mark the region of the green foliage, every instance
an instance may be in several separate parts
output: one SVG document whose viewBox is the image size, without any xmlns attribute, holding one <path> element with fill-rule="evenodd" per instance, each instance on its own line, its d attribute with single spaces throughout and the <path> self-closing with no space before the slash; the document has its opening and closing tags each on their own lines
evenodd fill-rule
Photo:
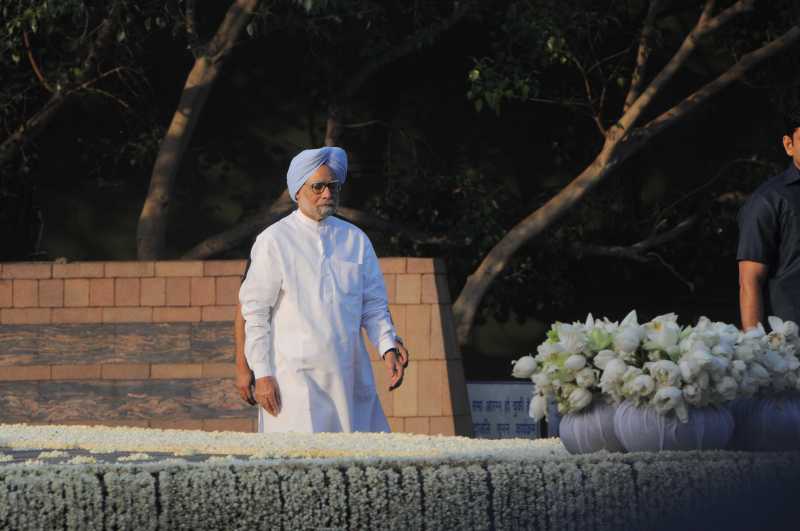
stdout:
<svg viewBox="0 0 800 531">
<path fill-rule="evenodd" d="M 23 140 L 18 156 L 6 161 L 0 175 L 0 206 L 3 240 L 14 242 L 0 256 L 34 252 L 39 231 L 35 226 L 44 222 L 37 189 L 49 179 L 44 173 L 52 162 L 53 152 L 67 152 L 79 162 L 81 169 L 69 177 L 77 188 L 82 177 L 94 178 L 101 188 L 130 175 L 131 170 L 149 164 L 159 140 L 154 113 L 145 103 L 152 95 L 141 61 L 143 47 L 150 37 L 164 32 L 168 20 L 177 21 L 177 3 L 171 2 L 122 0 L 103 2 L 80 0 L 7 0 L 2 3 L 0 26 L 0 125 L 6 136 L 21 131 Z M 46 134 L 28 138 L 27 130 L 43 118 L 46 127 L 55 129 L 66 128 L 70 133 L 56 139 Z"/>
<path fill-rule="evenodd" d="M 605 2 L 583 2 L 548 0 L 505 1 L 505 10 L 495 9 L 484 14 L 490 28 L 495 28 L 491 40 L 491 54 L 473 59 L 474 65 L 467 75 L 469 86 L 467 96 L 479 112 L 485 106 L 499 114 L 503 103 L 515 100 L 528 101 L 545 97 L 568 101 L 575 95 L 574 87 L 542 83 L 546 77 L 564 76 L 566 67 L 581 68 L 587 52 L 596 53 L 596 47 L 603 47 L 609 36 L 620 29 L 619 12 Z"/>
</svg>

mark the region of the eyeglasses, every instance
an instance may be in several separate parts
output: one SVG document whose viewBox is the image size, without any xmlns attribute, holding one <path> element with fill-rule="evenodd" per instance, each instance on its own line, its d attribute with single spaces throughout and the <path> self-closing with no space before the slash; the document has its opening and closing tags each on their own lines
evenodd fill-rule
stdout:
<svg viewBox="0 0 800 531">
<path fill-rule="evenodd" d="M 341 188 L 341 183 L 336 180 L 326 182 L 318 182 L 310 183 L 309 187 L 314 194 L 318 195 L 322 194 L 326 187 L 327 187 L 332 194 L 338 194 Z"/>
</svg>

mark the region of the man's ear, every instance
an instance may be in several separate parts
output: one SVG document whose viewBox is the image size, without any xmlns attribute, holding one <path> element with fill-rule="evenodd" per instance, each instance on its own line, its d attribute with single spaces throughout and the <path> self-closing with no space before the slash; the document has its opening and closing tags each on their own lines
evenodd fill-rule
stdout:
<svg viewBox="0 0 800 531">
<path fill-rule="evenodd" d="M 789 135 L 784 135 L 782 140 L 783 146 L 785 150 L 787 155 L 793 156 L 795 147 L 793 143 L 792 137 L 788 136 Z"/>
</svg>

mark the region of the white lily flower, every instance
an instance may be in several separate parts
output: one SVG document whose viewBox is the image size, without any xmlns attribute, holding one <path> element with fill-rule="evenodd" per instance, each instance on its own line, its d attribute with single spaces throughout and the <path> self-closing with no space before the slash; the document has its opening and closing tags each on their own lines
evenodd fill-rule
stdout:
<svg viewBox="0 0 800 531">
<path fill-rule="evenodd" d="M 588 389 L 595 385 L 597 381 L 596 371 L 588 367 L 585 367 L 576 373 L 575 377 L 577 385 L 580 387 Z"/>
<path fill-rule="evenodd" d="M 713 327 L 713 323 L 709 318 L 705 316 L 701 316 L 698 320 L 697 324 L 692 328 L 697 331 L 703 332 Z"/>
<path fill-rule="evenodd" d="M 698 362 L 691 358 L 688 357 L 681 359 L 678 363 L 681 375 L 684 381 L 691 381 L 701 372 L 701 368 Z"/>
<path fill-rule="evenodd" d="M 533 398 L 530 404 L 529 409 L 529 416 L 533 418 L 537 422 L 546 416 L 547 406 L 547 401 L 545 397 L 537 393 Z"/>
<path fill-rule="evenodd" d="M 606 349 L 602 350 L 594 357 L 593 362 L 595 366 L 602 370 L 606 368 L 608 362 L 612 360 L 618 358 L 615 352 L 611 350 Z"/>
<path fill-rule="evenodd" d="M 701 406 L 703 397 L 702 391 L 697 385 L 693 384 L 684 385 L 682 390 L 683 396 L 686 402 L 694 406 Z"/>
<path fill-rule="evenodd" d="M 554 393 L 554 388 L 548 375 L 542 372 L 536 373 L 531 376 L 531 380 L 533 381 L 534 385 L 535 392 L 546 395 Z"/>
<path fill-rule="evenodd" d="M 609 384 L 620 381 L 624 375 L 628 367 L 624 362 L 618 359 L 611 359 L 606 365 L 601 377 L 601 383 L 607 383 Z"/>
<path fill-rule="evenodd" d="M 613 342 L 615 348 L 618 352 L 625 353 L 632 353 L 637 350 L 642 340 L 643 334 L 639 326 L 630 326 L 620 327 L 615 336 Z"/>
<path fill-rule="evenodd" d="M 541 372 L 549 379 L 551 384 L 555 386 L 561 370 L 557 365 L 548 364 L 548 365 L 543 366 L 543 370 Z"/>
<path fill-rule="evenodd" d="M 774 332 L 770 332 L 766 337 L 767 343 L 771 349 L 777 350 L 782 349 L 786 343 L 786 338 L 781 334 Z"/>
<path fill-rule="evenodd" d="M 733 378 L 729 376 L 725 376 L 716 386 L 716 390 L 726 401 L 730 401 L 736 398 L 736 395 L 738 390 L 738 386 L 736 382 Z"/>
<path fill-rule="evenodd" d="M 776 316 L 769 316 L 768 319 L 769 324 L 772 331 L 785 337 L 798 336 L 798 325 L 791 321 L 785 321 Z"/>
<path fill-rule="evenodd" d="M 688 422 L 688 411 L 681 390 L 675 387 L 663 387 L 657 391 L 652 400 L 652 404 L 659 413 L 666 414 L 670 411 L 674 410 L 680 421 L 683 422 Z"/>
<path fill-rule="evenodd" d="M 712 349 L 712 355 L 718 356 L 733 357 L 735 349 L 734 344 L 722 341 L 716 345 Z"/>
<path fill-rule="evenodd" d="M 644 363 L 644 368 L 654 379 L 660 387 L 668 387 L 680 385 L 682 371 L 678 364 L 669 360 L 662 360 L 660 361 Z"/>
<path fill-rule="evenodd" d="M 623 389 L 624 394 L 628 397 L 638 399 L 645 398 L 652 394 L 655 389 L 655 381 L 650 375 L 644 374 L 640 374 L 624 384 Z"/>
<path fill-rule="evenodd" d="M 580 411 L 590 404 L 592 400 L 592 394 L 588 390 L 579 387 L 573 390 L 568 397 L 568 402 L 572 411 Z"/>
<path fill-rule="evenodd" d="M 566 369 L 573 371 L 578 371 L 582 369 L 586 366 L 586 358 L 579 354 L 573 354 L 565 361 L 564 365 Z"/>
<path fill-rule="evenodd" d="M 513 367 L 512 376 L 518 378 L 528 378 L 532 376 L 537 367 L 537 363 L 532 355 L 522 356 L 520 359 L 511 362 Z"/>
<path fill-rule="evenodd" d="M 767 369 L 771 372 L 780 374 L 785 373 L 788 369 L 788 365 L 784 359 L 776 351 L 767 350 L 762 356 L 761 360 Z"/>
<path fill-rule="evenodd" d="M 710 378 L 708 372 L 702 370 L 696 378 L 694 382 L 700 389 L 705 390 L 709 388 L 710 382 Z"/>
<path fill-rule="evenodd" d="M 552 343 L 546 341 L 538 346 L 537 349 L 538 353 L 536 357 L 537 361 L 542 363 L 555 360 L 557 356 L 561 351 L 561 346 L 557 343 Z"/>
<path fill-rule="evenodd" d="M 558 329 L 559 342 L 562 352 L 572 354 L 576 354 L 580 352 L 584 349 L 586 343 L 585 334 L 581 327 L 567 324 L 562 324 Z"/>
<path fill-rule="evenodd" d="M 736 345 L 734 355 L 737 358 L 744 361 L 752 361 L 755 357 L 756 353 L 760 351 L 760 348 L 756 341 L 749 340 L 748 340 Z"/>
<path fill-rule="evenodd" d="M 760 384 L 751 376 L 746 374 L 742 379 L 739 385 L 739 391 L 741 395 L 748 397 L 752 396 L 759 390 Z"/>
<path fill-rule="evenodd" d="M 750 328 L 743 333 L 743 340 L 760 339 L 766 335 L 765 329 L 761 323 L 759 323 L 755 326 Z"/>
<path fill-rule="evenodd" d="M 701 366 L 704 366 L 711 362 L 712 356 L 711 351 L 709 347 L 703 340 L 693 342 L 689 355 L 696 359 Z"/>
<path fill-rule="evenodd" d="M 712 356 L 711 362 L 709 365 L 709 369 L 713 375 L 720 377 L 727 373 L 730 367 L 731 363 L 728 359 L 720 356 Z"/>
<path fill-rule="evenodd" d="M 640 368 L 631 366 L 627 366 L 625 373 L 622 378 L 623 383 L 626 383 L 643 374 L 643 370 Z"/>
<path fill-rule="evenodd" d="M 677 318 L 676 314 L 672 313 L 657 317 L 645 325 L 647 339 L 649 348 L 655 348 L 666 351 L 678 345 L 681 331 L 680 328 L 676 322 Z"/>
<path fill-rule="evenodd" d="M 770 375 L 768 371 L 760 364 L 755 362 L 750 365 L 748 373 L 759 385 L 765 385 L 769 383 L 770 379 Z"/>
<path fill-rule="evenodd" d="M 632 310 L 632 311 L 628 313 L 619 326 L 634 326 L 638 327 L 638 318 L 636 310 Z"/>
</svg>

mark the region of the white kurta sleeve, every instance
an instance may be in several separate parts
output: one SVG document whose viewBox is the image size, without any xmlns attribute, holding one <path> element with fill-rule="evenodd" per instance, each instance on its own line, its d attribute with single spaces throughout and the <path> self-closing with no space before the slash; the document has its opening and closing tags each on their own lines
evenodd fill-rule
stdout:
<svg viewBox="0 0 800 531">
<path fill-rule="evenodd" d="M 271 323 L 272 313 L 278 298 L 282 283 L 282 276 L 278 260 L 271 248 L 270 242 L 261 237 L 256 240 L 251 252 L 251 264 L 246 277 L 240 288 L 239 297 L 242 308 L 242 315 L 245 320 L 245 357 L 256 379 L 274 375 L 275 371 L 272 343 L 272 328 Z"/>
<path fill-rule="evenodd" d="M 388 298 L 386 292 L 383 275 L 381 271 L 377 257 L 371 245 L 368 242 L 363 264 L 364 272 L 364 286 L 361 325 L 366 331 L 371 342 L 378 347 L 378 351 L 382 358 L 386 351 L 396 346 L 395 340 L 396 334 L 388 307 Z"/>
</svg>

